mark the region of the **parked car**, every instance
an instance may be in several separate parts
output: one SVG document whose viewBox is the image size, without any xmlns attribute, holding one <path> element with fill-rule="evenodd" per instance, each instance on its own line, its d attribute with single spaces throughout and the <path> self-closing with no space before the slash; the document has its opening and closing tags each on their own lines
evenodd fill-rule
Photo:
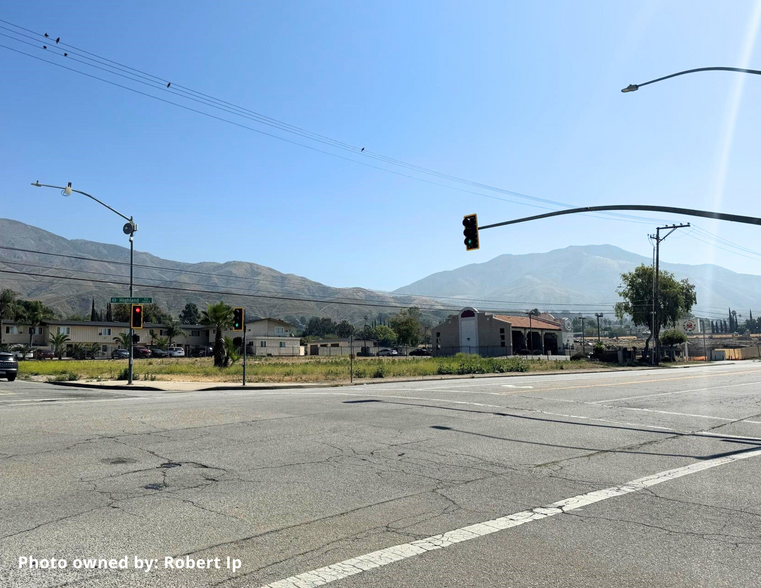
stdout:
<svg viewBox="0 0 761 588">
<path fill-rule="evenodd" d="M 378 351 L 377 355 L 380 356 L 396 356 L 398 355 L 398 351 L 394 349 L 382 349 Z"/>
<path fill-rule="evenodd" d="M 18 369 L 18 362 L 12 352 L 0 352 L 0 378 L 7 378 L 10 383 L 16 379 Z"/>
<path fill-rule="evenodd" d="M 198 346 L 193 349 L 191 353 L 192 357 L 208 357 L 213 355 L 213 346 Z"/>
<path fill-rule="evenodd" d="M 139 346 L 134 346 L 133 349 L 133 358 L 149 358 L 152 356 L 152 352 L 150 348 Z"/>
<path fill-rule="evenodd" d="M 431 353 L 429 349 L 425 348 L 417 348 L 409 352 L 410 357 L 411 356 L 431 356 Z"/>
<path fill-rule="evenodd" d="M 36 350 L 35 353 L 35 358 L 40 360 L 47 359 L 53 359 L 54 357 L 54 352 L 51 350 L 44 349 L 42 350 Z"/>
<path fill-rule="evenodd" d="M 129 350 L 127 349 L 123 349 L 119 348 L 121 349 L 116 349 L 112 352 L 111 357 L 112 355 L 112 359 L 128 359 L 129 357 Z"/>
<path fill-rule="evenodd" d="M 12 352 L 16 360 L 29 360 L 34 359 L 34 352 L 30 351 L 25 354 L 22 353 L 22 350 L 13 350 Z"/>
<path fill-rule="evenodd" d="M 183 347 L 175 346 L 168 348 L 167 352 L 169 357 L 185 357 L 185 352 Z"/>
<path fill-rule="evenodd" d="M 165 350 L 153 345 L 147 347 L 151 352 L 151 357 L 162 358 L 168 357 L 168 352 Z"/>
</svg>

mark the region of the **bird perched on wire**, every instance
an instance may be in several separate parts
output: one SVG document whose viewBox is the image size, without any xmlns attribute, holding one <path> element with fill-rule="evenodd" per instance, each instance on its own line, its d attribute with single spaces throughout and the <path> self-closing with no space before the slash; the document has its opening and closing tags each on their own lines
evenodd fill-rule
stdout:
<svg viewBox="0 0 761 588">
<path fill-rule="evenodd" d="M 361 148 L 361 152 L 364 152 L 365 148 L 363 148 L 365 147 Z"/>
<path fill-rule="evenodd" d="M 45 32 L 44 37 L 48 38 L 49 36 L 47 32 L 46 34 Z"/>
<path fill-rule="evenodd" d="M 64 53 L 63 56 L 66 57 L 68 56 L 68 53 Z"/>
<path fill-rule="evenodd" d="M 47 46 L 45 45 L 44 44 L 43 49 L 47 49 Z"/>
<path fill-rule="evenodd" d="M 171 82 L 168 82 L 166 87 L 169 88 L 171 84 Z"/>
<path fill-rule="evenodd" d="M 58 44 L 60 40 L 60 37 L 58 37 L 58 39 L 57 37 L 55 41 L 57 45 Z"/>
</svg>

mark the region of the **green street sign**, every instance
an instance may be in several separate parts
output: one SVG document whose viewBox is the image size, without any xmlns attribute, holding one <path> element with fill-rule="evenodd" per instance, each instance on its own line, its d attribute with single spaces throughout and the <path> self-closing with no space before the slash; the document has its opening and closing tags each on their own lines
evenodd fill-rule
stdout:
<svg viewBox="0 0 761 588">
<path fill-rule="evenodd" d="M 111 297 L 111 304 L 148 304 L 153 303 L 153 299 L 149 297 Z"/>
</svg>

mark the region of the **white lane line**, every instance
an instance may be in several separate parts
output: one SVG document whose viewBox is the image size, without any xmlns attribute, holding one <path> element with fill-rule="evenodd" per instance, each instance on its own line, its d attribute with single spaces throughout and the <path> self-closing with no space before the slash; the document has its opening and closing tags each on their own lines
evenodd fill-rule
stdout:
<svg viewBox="0 0 761 588">
<path fill-rule="evenodd" d="M 600 404 L 608 402 L 616 402 L 648 398 L 671 395 L 719 390 L 725 390 L 723 389 L 752 385 L 761 386 L 761 382 L 749 382 L 738 384 L 696 389 L 682 390 L 640 395 L 621 398 L 611 398 L 600 400 L 590 401 L 590 404 Z"/>
<path fill-rule="evenodd" d="M 312 588 L 412 557 L 511 528 L 581 508 L 601 501 L 635 492 L 672 480 L 719 466 L 761 455 L 761 449 L 744 453 L 707 460 L 630 481 L 623 485 L 585 493 L 550 504 L 460 528 L 412 542 L 393 546 L 267 584 L 261 588 Z"/>
<path fill-rule="evenodd" d="M 597 405 L 607 408 L 620 409 L 653 413 L 660 414 L 672 415 L 723 421 L 728 422 L 740 422 L 754 424 L 761 424 L 761 421 L 746 420 L 741 418 L 731 418 L 689 413 L 685 413 L 670 411 L 663 411 L 659 410 L 633 407 L 623 407 L 612 405 Z"/>
</svg>

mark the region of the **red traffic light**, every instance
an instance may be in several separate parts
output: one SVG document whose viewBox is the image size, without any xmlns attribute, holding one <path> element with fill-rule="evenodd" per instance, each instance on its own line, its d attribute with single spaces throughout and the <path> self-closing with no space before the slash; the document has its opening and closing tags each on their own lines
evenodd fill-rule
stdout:
<svg viewBox="0 0 761 588">
<path fill-rule="evenodd" d="M 135 312 L 138 313 L 142 312 L 141 311 L 141 309 L 139 306 L 135 308 Z"/>
</svg>

